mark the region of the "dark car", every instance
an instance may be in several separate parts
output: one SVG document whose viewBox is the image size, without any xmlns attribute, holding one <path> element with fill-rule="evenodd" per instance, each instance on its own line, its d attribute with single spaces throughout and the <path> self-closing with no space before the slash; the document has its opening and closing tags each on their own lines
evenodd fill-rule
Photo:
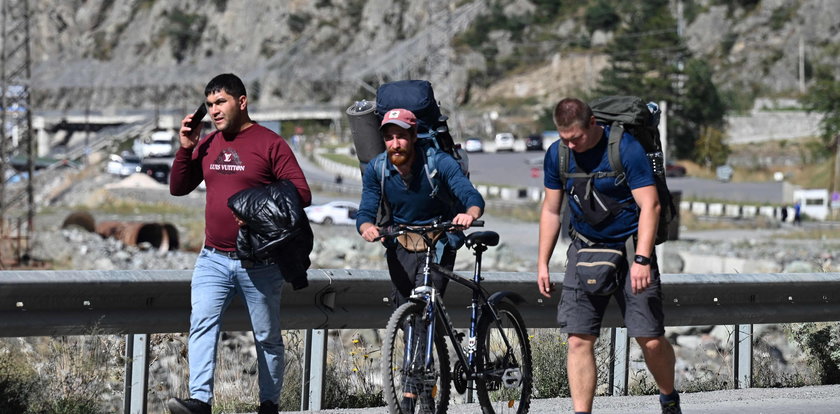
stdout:
<svg viewBox="0 0 840 414">
<path fill-rule="evenodd" d="M 144 162 L 139 166 L 139 172 L 141 172 L 148 175 L 160 183 L 167 184 L 171 168 L 169 164 L 164 163 L 160 163 Z"/>
<path fill-rule="evenodd" d="M 528 151 L 543 151 L 543 139 L 541 135 L 536 134 L 532 134 L 527 137 L 525 141 L 526 149 Z"/>
<path fill-rule="evenodd" d="M 678 164 L 668 163 L 666 166 L 666 177 L 684 177 L 686 174 L 686 168 Z"/>
</svg>

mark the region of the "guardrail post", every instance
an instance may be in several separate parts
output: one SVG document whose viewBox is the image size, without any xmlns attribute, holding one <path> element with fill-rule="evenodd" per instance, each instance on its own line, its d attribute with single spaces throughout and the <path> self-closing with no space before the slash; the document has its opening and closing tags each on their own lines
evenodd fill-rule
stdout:
<svg viewBox="0 0 840 414">
<path fill-rule="evenodd" d="M 124 414 L 145 414 L 147 410 L 148 368 L 149 341 L 148 334 L 131 334 L 126 335 L 125 368 L 126 371 L 124 389 Z"/>
<path fill-rule="evenodd" d="M 324 375 L 326 364 L 328 329 L 307 329 L 305 337 L 305 356 L 302 386 L 301 393 L 301 411 L 317 411 L 321 410 L 324 393 Z"/>
<path fill-rule="evenodd" d="M 627 395 L 628 387 L 629 346 L 629 340 L 628 333 L 626 328 L 611 328 L 611 347 L 612 353 L 610 363 L 610 371 L 609 388 L 611 395 Z"/>
<path fill-rule="evenodd" d="M 753 346 L 752 347 L 753 325 L 749 324 L 747 325 L 735 325 L 734 359 L 733 362 L 735 386 L 736 389 L 751 388 L 752 384 Z"/>
</svg>

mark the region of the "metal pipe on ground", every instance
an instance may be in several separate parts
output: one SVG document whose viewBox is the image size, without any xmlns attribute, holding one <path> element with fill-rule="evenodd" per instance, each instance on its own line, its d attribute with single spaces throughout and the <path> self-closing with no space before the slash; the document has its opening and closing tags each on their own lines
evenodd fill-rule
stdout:
<svg viewBox="0 0 840 414">
<path fill-rule="evenodd" d="M 127 245 L 135 246 L 144 243 L 148 243 L 155 248 L 161 251 L 169 251 L 172 247 L 172 241 L 169 236 L 173 232 L 176 236 L 173 244 L 177 247 L 178 243 L 177 236 L 177 231 L 171 224 L 165 226 L 158 223 L 138 222 L 104 221 L 96 225 L 96 233 L 104 237 L 111 237 L 121 241 Z"/>
</svg>

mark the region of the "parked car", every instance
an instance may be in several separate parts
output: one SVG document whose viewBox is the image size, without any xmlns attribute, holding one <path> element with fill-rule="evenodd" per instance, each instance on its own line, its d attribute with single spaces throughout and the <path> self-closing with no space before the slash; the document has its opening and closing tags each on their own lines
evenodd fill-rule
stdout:
<svg viewBox="0 0 840 414">
<path fill-rule="evenodd" d="M 165 163 L 158 162 L 154 163 L 145 161 L 139 166 L 139 171 L 148 175 L 160 183 L 167 184 L 171 168 L 169 164 Z"/>
<path fill-rule="evenodd" d="M 356 221 L 356 216 L 359 207 L 357 203 L 346 201 L 334 201 L 323 204 L 310 206 L 304 209 L 310 221 L 314 223 L 328 225 L 334 224 L 349 225 L 355 225 Z"/>
<path fill-rule="evenodd" d="M 174 152 L 174 141 L 176 137 L 173 131 L 167 130 L 159 130 L 153 132 L 150 136 L 142 137 L 135 139 L 132 148 L 135 154 L 142 158 L 153 157 L 166 157 L 171 156 Z"/>
<path fill-rule="evenodd" d="M 679 164 L 667 163 L 666 168 L 666 177 L 684 177 L 687 172 L 685 167 Z"/>
<path fill-rule="evenodd" d="M 110 155 L 105 168 L 106 173 L 120 176 L 121 177 L 126 177 L 139 171 L 141 160 L 134 154 L 124 151 L 122 155 L 112 154 Z"/>
<path fill-rule="evenodd" d="M 479 138 L 475 137 L 471 137 L 466 140 L 463 147 L 465 151 L 469 153 L 476 152 L 483 152 L 483 141 Z"/>
<path fill-rule="evenodd" d="M 541 135 L 537 134 L 532 134 L 527 137 L 525 143 L 526 151 L 543 151 L 543 139 Z"/>
<path fill-rule="evenodd" d="M 732 177 L 733 177 L 734 171 L 732 167 L 728 165 L 721 165 L 716 168 L 716 176 L 718 180 L 723 182 L 727 182 L 731 181 Z"/>
<path fill-rule="evenodd" d="M 497 133 L 495 136 L 496 151 L 513 151 L 514 147 L 515 135 L 511 133 L 507 132 Z"/>
</svg>

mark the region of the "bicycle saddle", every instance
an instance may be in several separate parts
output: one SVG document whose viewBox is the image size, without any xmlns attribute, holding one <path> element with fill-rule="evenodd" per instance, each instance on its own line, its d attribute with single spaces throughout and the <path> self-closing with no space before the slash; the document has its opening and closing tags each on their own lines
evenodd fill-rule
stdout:
<svg viewBox="0 0 840 414">
<path fill-rule="evenodd" d="M 483 231 L 472 233 L 466 236 L 466 245 L 469 249 L 476 245 L 490 246 L 494 246 L 498 245 L 500 239 L 498 233 L 493 231 Z"/>
</svg>

